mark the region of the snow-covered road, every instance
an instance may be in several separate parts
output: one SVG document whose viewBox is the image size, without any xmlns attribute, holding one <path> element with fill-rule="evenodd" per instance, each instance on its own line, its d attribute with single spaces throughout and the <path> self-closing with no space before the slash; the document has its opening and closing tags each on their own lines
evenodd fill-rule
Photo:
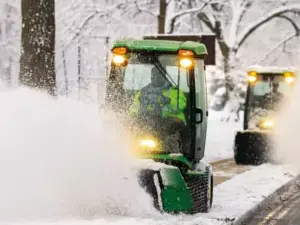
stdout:
<svg viewBox="0 0 300 225">
<path fill-rule="evenodd" d="M 219 185 L 219 184 L 224 182 L 239 174 L 251 169 L 254 166 L 246 165 L 238 165 L 236 164 L 234 159 L 232 158 L 228 159 L 226 159 L 218 161 L 211 163 L 212 167 L 213 167 L 214 181 L 214 186 Z"/>
<path fill-rule="evenodd" d="M 211 162 L 219 160 L 233 157 L 233 149 L 234 139 L 236 131 L 242 130 L 242 119 L 238 122 L 233 121 L 225 122 L 221 122 L 221 119 L 224 114 L 221 112 L 209 111 L 207 136 L 206 149 L 204 160 L 207 162 Z"/>
</svg>

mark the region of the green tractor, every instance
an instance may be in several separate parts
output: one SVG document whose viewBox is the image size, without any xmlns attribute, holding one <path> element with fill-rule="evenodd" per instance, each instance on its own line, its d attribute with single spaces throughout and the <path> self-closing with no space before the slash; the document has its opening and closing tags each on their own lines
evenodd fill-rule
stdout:
<svg viewBox="0 0 300 225">
<path fill-rule="evenodd" d="M 202 43 L 183 39 L 190 39 L 182 36 L 180 41 L 162 40 L 158 36 L 150 38 L 139 39 L 127 39 L 117 40 L 112 47 L 112 56 L 110 72 L 108 76 L 105 105 L 116 113 L 131 135 L 132 139 L 132 152 L 144 166 L 139 169 L 139 183 L 152 198 L 154 206 L 161 212 L 174 213 L 184 212 L 190 214 L 209 211 L 212 205 L 213 193 L 213 175 L 211 166 L 201 162 L 205 152 L 205 147 L 208 115 L 206 89 L 205 66 L 204 60 L 208 54 L 206 46 Z M 148 161 L 156 163 L 155 167 L 149 166 Z"/>
<path fill-rule="evenodd" d="M 248 85 L 244 110 L 244 122 L 243 126 L 244 130 L 236 133 L 234 145 L 234 157 L 237 164 L 257 165 L 268 162 L 273 162 L 272 153 L 273 148 L 271 138 L 272 132 L 276 124 L 275 117 L 278 111 L 281 107 L 284 99 L 292 92 L 296 77 L 296 68 L 269 67 L 255 66 L 249 67 L 247 72 L 248 76 L 247 77 Z"/>
</svg>

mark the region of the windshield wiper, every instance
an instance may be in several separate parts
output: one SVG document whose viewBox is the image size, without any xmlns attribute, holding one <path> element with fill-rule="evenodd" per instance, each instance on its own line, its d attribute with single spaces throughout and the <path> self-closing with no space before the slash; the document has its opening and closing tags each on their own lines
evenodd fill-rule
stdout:
<svg viewBox="0 0 300 225">
<path fill-rule="evenodd" d="M 173 83 L 173 84 L 178 90 L 178 85 L 176 83 L 171 77 L 168 73 L 163 67 L 159 60 L 155 57 L 153 57 L 155 66 L 157 67 L 162 74 L 165 79 L 171 83 Z M 167 77 L 168 75 L 168 79 Z"/>
</svg>

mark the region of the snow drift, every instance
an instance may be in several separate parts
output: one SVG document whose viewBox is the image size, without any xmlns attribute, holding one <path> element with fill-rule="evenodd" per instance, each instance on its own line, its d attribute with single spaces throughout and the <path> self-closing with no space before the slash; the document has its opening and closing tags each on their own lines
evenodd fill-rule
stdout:
<svg viewBox="0 0 300 225">
<path fill-rule="evenodd" d="M 42 93 L 25 88 L 18 88 L 0 92 L 0 133 L 1 137 L 0 146 L 0 221 L 42 219 L 82 218 L 87 219 L 100 217 L 105 214 L 113 214 L 143 217 L 156 214 L 152 206 L 150 197 L 140 188 L 130 167 L 131 163 L 121 134 L 116 124 L 109 126 L 104 124 L 95 105 L 89 105 L 62 98 L 54 99 Z"/>
<path fill-rule="evenodd" d="M 281 110 L 276 119 L 276 125 L 274 138 L 275 150 L 274 158 L 279 161 L 285 163 L 292 164 L 300 168 L 299 164 L 300 158 L 300 150 L 299 152 L 300 146 L 299 132 L 300 124 L 300 109 L 299 105 L 300 101 L 300 80 L 297 78 L 292 94 L 286 100 L 283 104 L 282 110 Z"/>
</svg>

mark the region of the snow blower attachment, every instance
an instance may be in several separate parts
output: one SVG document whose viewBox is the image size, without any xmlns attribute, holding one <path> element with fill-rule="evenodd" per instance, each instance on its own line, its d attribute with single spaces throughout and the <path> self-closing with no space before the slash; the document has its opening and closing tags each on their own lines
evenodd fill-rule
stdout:
<svg viewBox="0 0 300 225">
<path fill-rule="evenodd" d="M 276 125 L 275 116 L 282 104 L 281 104 L 285 97 L 291 93 L 296 77 L 296 68 L 283 68 L 267 67 L 253 66 L 248 68 L 247 74 L 248 87 L 246 96 L 244 116 L 244 131 L 240 131 L 236 133 L 234 147 L 234 156 L 237 164 L 247 164 L 258 165 L 267 162 L 272 162 L 272 143 L 271 139 L 272 131 Z"/>
<path fill-rule="evenodd" d="M 177 213 L 182 212 L 189 213 L 208 212 L 212 206 L 213 186 L 213 176 L 211 166 L 200 162 L 204 155 L 207 125 L 207 106 L 204 61 L 207 51 L 206 46 L 198 42 L 186 41 L 146 40 L 136 40 L 130 39 L 116 41 L 113 46 L 111 68 L 108 79 L 106 102 L 107 107 L 117 113 L 130 134 L 132 142 L 131 152 L 139 161 L 139 184 L 152 196 L 154 205 L 158 210 L 170 213 Z"/>
</svg>

